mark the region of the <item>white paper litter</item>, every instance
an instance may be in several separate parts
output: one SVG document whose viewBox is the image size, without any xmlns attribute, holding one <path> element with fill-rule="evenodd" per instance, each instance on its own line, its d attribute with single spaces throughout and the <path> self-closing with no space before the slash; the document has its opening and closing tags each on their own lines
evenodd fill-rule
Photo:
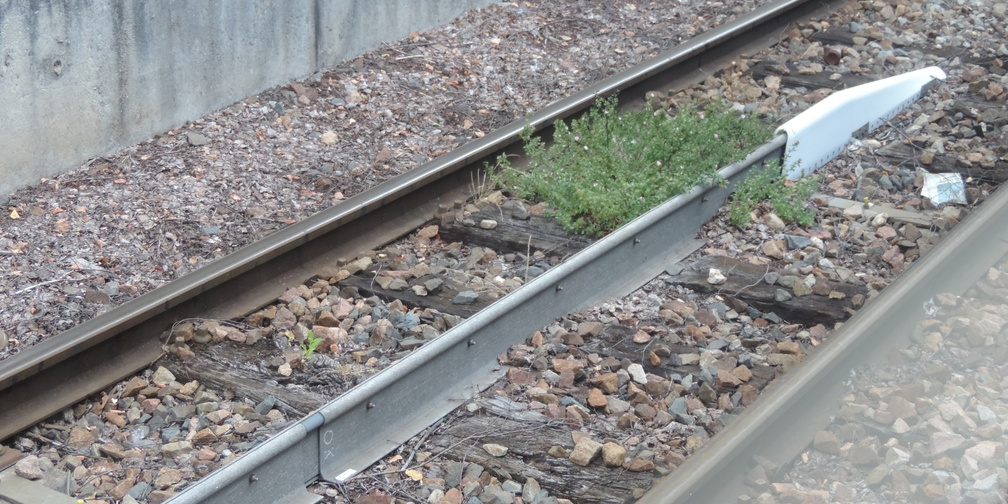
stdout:
<svg viewBox="0 0 1008 504">
<path fill-rule="evenodd" d="M 947 173 L 933 174 L 923 169 L 919 169 L 924 179 L 921 195 L 928 198 L 935 206 L 949 203 L 967 204 L 965 189 L 961 175 L 957 173 Z"/>
</svg>

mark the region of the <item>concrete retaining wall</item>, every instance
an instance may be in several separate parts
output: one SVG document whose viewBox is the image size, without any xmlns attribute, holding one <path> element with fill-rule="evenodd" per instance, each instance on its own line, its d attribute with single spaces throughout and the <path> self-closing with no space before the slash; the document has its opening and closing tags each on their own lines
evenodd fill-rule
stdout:
<svg viewBox="0 0 1008 504">
<path fill-rule="evenodd" d="M 411 32 L 441 25 L 470 9 L 492 4 L 494 0 L 0 0 L 0 197 L 44 177 L 79 166 L 82 162 L 123 148 L 269 88 L 304 77 Z"/>
</svg>

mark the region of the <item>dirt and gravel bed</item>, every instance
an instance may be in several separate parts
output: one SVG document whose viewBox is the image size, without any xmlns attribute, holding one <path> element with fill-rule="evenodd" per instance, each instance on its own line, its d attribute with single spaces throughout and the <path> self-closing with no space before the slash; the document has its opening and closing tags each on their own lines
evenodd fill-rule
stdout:
<svg viewBox="0 0 1008 504">
<path fill-rule="evenodd" d="M 31 454 L 15 466 L 14 473 L 91 502 L 162 502 L 194 480 L 227 463 L 260 442 L 454 326 L 465 316 L 523 283 L 514 273 L 531 265 L 545 269 L 560 258 L 547 258 L 541 252 L 527 258 L 513 253 L 497 255 L 493 250 L 434 240 L 438 230 L 434 225 L 288 291 L 276 302 L 238 321 L 188 320 L 177 322 L 170 335 L 167 356 L 149 369 L 17 436 L 11 446 Z M 450 304 L 442 310 L 412 306 L 361 290 L 401 294 L 405 291 Z M 359 288 L 352 280 L 356 278 L 366 279 Z"/>
<path fill-rule="evenodd" d="M 0 221 L 0 290 L 0 359 L 174 279 L 255 240 L 433 158 L 619 70 L 639 62 L 753 8 L 754 2 L 589 2 L 503 3 L 468 13 L 444 27 L 409 36 L 306 80 L 263 92 L 206 117 L 17 192 L 5 198 L 5 211 Z"/>
<path fill-rule="evenodd" d="M 529 430 L 559 429 L 562 440 L 544 448 L 536 460 L 620 472 L 620 478 L 645 488 L 648 479 L 673 469 L 774 376 L 813 351 L 831 327 L 790 321 L 737 300 L 738 293 L 693 291 L 675 283 L 672 271 L 629 297 L 558 320 L 501 358 L 515 369 L 484 397 L 346 485 L 319 484 L 312 488 L 332 502 L 464 501 L 494 502 L 521 495 L 528 502 L 550 502 L 565 495 L 548 489 L 545 478 L 509 471 L 493 461 L 504 441 L 471 435 L 466 420 L 534 413 L 539 427 L 508 430 L 516 439 Z M 482 45 L 459 43 L 486 38 L 490 45 L 541 39 L 545 49 L 582 43 L 580 32 L 598 31 L 590 16 L 623 15 L 649 26 L 652 15 L 661 32 L 668 6 L 619 4 L 611 7 L 555 3 L 550 6 L 500 6 L 467 16 L 435 43 L 433 31 L 389 47 L 302 89 L 293 86 L 240 103 L 208 120 L 137 147 L 119 159 L 96 161 L 77 173 L 15 195 L 10 204 L 20 218 L 6 221 L 47 230 L 92 218 L 94 211 L 57 199 L 61 191 L 100 192 L 108 199 L 118 187 L 164 176 L 154 193 L 163 199 L 178 184 L 191 186 L 190 202 L 137 214 L 141 198 L 118 198 L 122 218 L 97 218 L 109 229 L 144 229 L 150 245 L 160 243 L 181 262 L 156 273 L 126 273 L 125 264 L 107 254 L 71 270 L 55 259 L 67 239 L 93 240 L 94 235 L 69 230 L 47 234 L 52 276 L 28 278 L 10 273 L 4 279 L 34 299 L 37 309 L 64 310 L 58 296 L 77 303 L 78 314 L 110 305 L 84 304 L 83 299 L 127 299 L 132 284 L 138 292 L 169 279 L 206 259 L 191 250 L 226 251 L 246 236 L 258 236 L 365 186 L 341 185 L 356 168 L 361 176 L 375 166 L 391 174 L 408 166 L 405 134 L 345 144 L 347 132 L 333 128 L 337 143 L 322 141 L 334 114 L 344 113 L 340 127 L 393 123 L 401 116 L 375 114 L 382 96 L 401 96 L 368 74 L 379 64 L 419 64 L 418 72 L 446 90 L 456 89 L 434 59 Z M 776 270 L 768 279 L 779 298 L 830 297 L 834 290 L 818 291 L 816 287 L 840 281 L 864 287 L 866 301 L 958 221 L 969 207 L 931 208 L 918 194 L 926 152 L 974 170 L 970 198 L 980 202 L 1004 162 L 1004 59 L 1003 5 L 854 2 L 842 19 L 797 28 L 783 37 L 776 54 L 759 57 L 793 63 L 799 74 L 821 66 L 822 47 L 806 38 L 831 27 L 858 28 L 840 66 L 822 68 L 828 73 L 886 76 L 936 63 L 950 74 L 949 80 L 885 129 L 847 152 L 827 169 L 821 192 L 868 203 L 841 210 L 818 197 L 816 226 L 806 229 L 783 225 L 764 207 L 745 230 L 731 228 L 721 215 L 700 233 L 706 245 L 686 263 L 717 255 Z M 287 423 L 286 414 L 268 400 L 255 402 L 180 379 L 154 368 L 128 389 L 125 383 L 53 420 L 53 425 L 18 438 L 16 446 L 34 454 L 42 474 L 62 477 L 65 485 L 88 489 L 99 503 L 131 492 L 152 502 L 170 496 L 195 475 L 208 471 Z M 743 63 L 689 91 L 692 96 L 723 95 L 750 110 L 774 106 L 784 116 L 824 96 L 829 91 L 791 88 L 772 78 L 751 79 Z M 491 117 L 509 101 L 498 99 L 490 111 L 448 128 L 449 118 L 419 119 L 417 154 L 424 159 L 526 111 Z M 598 54 L 619 55 L 616 44 L 549 78 L 564 80 L 607 65 Z M 603 356 L 592 349 L 598 338 L 611 334 L 623 339 L 640 356 Z M 8 353 L 47 331 L 30 329 L 23 314 L 9 331 Z M 317 300 L 331 291 L 313 283 L 284 302 L 288 309 Z M 876 216 L 886 203 L 918 214 L 929 225 Z M 157 160 L 178 160 L 167 172 L 145 173 L 121 163 Z M 250 161 L 212 161 L 242 137 Z M 904 143 L 920 147 L 898 163 L 882 155 L 883 147 Z M 262 136 L 219 126 L 243 114 Z M 33 252 L 13 239 L 4 260 L 24 260 Z M 327 124 L 307 113 L 289 114 L 333 104 Z M 934 43 L 956 49 L 949 57 L 925 56 Z M 967 95 L 984 100 L 985 107 L 963 108 L 956 100 Z M 306 152 L 329 153 L 331 166 L 313 164 Z M 108 280 L 83 292 L 74 277 Z M 442 433 L 468 443 L 434 445 Z M 150 451 L 157 462 L 148 463 L 129 450 Z M 590 21 L 573 22 L 562 12 L 578 12 Z M 280 357 L 286 331 L 274 331 Z M 636 40 L 634 36 L 613 27 L 622 41 Z M 433 104 L 426 117 L 449 113 Z M 189 203 L 191 219 L 177 220 Z M 313 145 L 316 151 L 296 151 L 300 144 Z M 466 448 L 451 460 L 451 446 Z M 511 46 L 503 58 L 521 56 Z M 229 339 L 230 330 L 215 331 L 219 338 Z M 469 463 L 477 453 L 489 463 Z M 973 32 L 991 34 L 974 43 Z M 518 26 L 500 29 L 501 18 Z M 267 372 L 281 376 L 281 363 Z"/>
</svg>

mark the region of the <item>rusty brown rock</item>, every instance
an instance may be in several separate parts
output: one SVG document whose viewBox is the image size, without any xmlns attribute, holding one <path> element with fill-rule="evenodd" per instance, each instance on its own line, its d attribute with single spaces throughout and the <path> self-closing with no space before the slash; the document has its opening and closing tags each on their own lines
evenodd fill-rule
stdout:
<svg viewBox="0 0 1008 504">
<path fill-rule="evenodd" d="M 580 334 L 573 332 L 566 332 L 560 337 L 564 344 L 571 346 L 580 346 L 584 345 L 584 340 Z"/>
<path fill-rule="evenodd" d="M 127 424 L 127 420 L 123 415 L 122 411 L 116 410 L 111 410 L 104 413 L 104 416 L 107 421 L 120 428 L 124 428 Z"/>
<path fill-rule="evenodd" d="M 623 463 L 624 469 L 634 472 L 644 472 L 654 470 L 655 466 L 653 461 L 639 458 L 632 458 Z"/>
<path fill-rule="evenodd" d="M 192 443 L 200 445 L 210 444 L 217 441 L 217 437 L 215 433 L 207 427 L 198 431 L 194 434 L 192 439 Z"/>
<path fill-rule="evenodd" d="M 614 442 L 607 442 L 602 447 L 602 458 L 605 465 L 609 467 L 619 467 L 623 465 L 627 455 L 627 450 L 619 444 Z"/>
<path fill-rule="evenodd" d="M 744 406 L 749 406 L 755 401 L 758 396 L 758 390 L 751 385 L 746 384 L 739 387 L 739 391 L 741 392 L 741 396 L 740 403 Z"/>
<path fill-rule="evenodd" d="M 604 394 L 597 388 L 591 388 L 588 393 L 587 401 L 590 407 L 597 409 L 606 409 L 608 402 Z"/>
<path fill-rule="evenodd" d="M 804 352 L 803 351 L 800 343 L 793 341 L 781 341 L 777 343 L 777 348 L 780 353 L 789 354 L 791 355 L 802 356 Z"/>
<path fill-rule="evenodd" d="M 525 369 L 510 367 L 507 372 L 507 379 L 512 384 L 525 386 L 534 384 L 536 382 L 537 378 L 535 374 Z"/>
<path fill-rule="evenodd" d="M 559 373 L 558 386 L 563 389 L 568 389 L 573 387 L 575 376 L 574 372 L 569 369 L 565 369 Z"/>
<path fill-rule="evenodd" d="M 786 246 L 783 240 L 767 240 L 760 246 L 760 250 L 765 256 L 779 260 L 784 258 Z"/>
<path fill-rule="evenodd" d="M 122 393 L 122 397 L 128 397 L 135 396 L 140 391 L 148 386 L 147 380 L 139 376 L 135 376 L 125 383 L 126 384 Z"/>
<path fill-rule="evenodd" d="M 715 385 L 720 388 L 727 388 L 732 389 L 736 388 L 742 384 L 742 381 L 729 371 L 722 370 L 718 370 L 715 379 Z"/>
<path fill-rule="evenodd" d="M 582 437 L 575 445 L 568 458 L 574 464 L 582 466 L 587 466 L 601 453 L 603 445 L 587 437 Z"/>
<path fill-rule="evenodd" d="M 591 384 L 597 387 L 605 394 L 615 394 L 619 389 L 618 375 L 616 373 L 608 372 L 609 373 L 604 373 L 595 377 L 591 380 Z"/>
<path fill-rule="evenodd" d="M 585 321 L 579 323 L 577 329 L 577 333 L 583 337 L 586 336 L 597 336 L 602 330 L 604 326 L 601 322 L 595 321 Z"/>
<path fill-rule="evenodd" d="M 739 365 L 730 371 L 735 377 L 742 382 L 747 382 L 751 379 L 752 375 L 752 371 L 748 367 L 744 365 Z"/>
<path fill-rule="evenodd" d="M 322 310 L 317 315 L 315 323 L 320 326 L 331 327 L 339 327 L 341 321 L 335 316 L 331 310 Z"/>
<path fill-rule="evenodd" d="M 570 371 L 575 373 L 581 370 L 585 367 L 585 363 L 583 360 L 570 358 L 553 358 L 553 365 L 554 371 L 561 373 L 565 371 Z"/>
<path fill-rule="evenodd" d="M 817 431 L 813 440 L 813 448 L 824 453 L 835 455 L 840 455 L 840 442 L 835 433 L 829 430 Z"/>
</svg>

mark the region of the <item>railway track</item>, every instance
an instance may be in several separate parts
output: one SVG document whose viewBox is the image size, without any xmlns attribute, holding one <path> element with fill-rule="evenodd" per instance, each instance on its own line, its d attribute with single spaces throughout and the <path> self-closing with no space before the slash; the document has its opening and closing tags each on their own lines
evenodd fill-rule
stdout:
<svg viewBox="0 0 1008 504">
<path fill-rule="evenodd" d="M 173 502 L 233 502 L 237 500 L 315 502 L 319 497 L 303 489 L 317 478 L 344 483 L 499 378 L 498 355 L 559 316 L 606 297 L 631 291 L 691 251 L 675 246 L 687 241 L 721 207 L 729 188 L 699 188 L 668 203 L 544 273 L 509 296 L 472 315 L 465 322 L 400 359 L 394 365 L 271 437 L 267 442 L 211 474 L 176 497 Z M 503 151 L 516 151 L 515 135 L 526 123 L 520 120 L 408 174 L 276 234 L 187 277 L 0 363 L 0 400 L 25 406 L 0 418 L 5 438 L 162 357 L 166 329 L 185 319 L 235 319 L 273 301 L 280 294 L 324 271 L 337 272 L 364 250 L 375 249 L 418 228 L 469 196 L 471 182 L 485 162 Z M 907 311 L 929 297 L 916 289 L 921 277 L 970 280 L 996 258 L 1000 236 L 983 228 L 995 218 L 1004 198 L 994 197 L 955 231 L 957 245 L 984 255 L 971 262 L 978 272 L 938 268 L 941 260 L 965 252 L 943 242 L 875 300 L 816 353 L 815 364 L 796 368 L 744 413 L 709 443 L 702 458 L 692 457 L 644 499 L 658 499 L 658 494 L 716 495 L 701 483 L 717 481 L 710 468 L 747 461 L 730 455 L 740 448 L 732 440 L 751 439 L 750 433 L 763 431 L 781 406 L 805 396 L 821 399 L 818 389 L 800 394 L 781 392 L 801 389 L 802 378 L 827 376 L 822 369 L 837 370 L 838 362 L 862 358 L 851 350 L 858 327 L 883 327 L 876 305 Z M 671 89 L 695 78 L 684 69 L 715 67 L 775 35 L 796 16 L 804 16 L 821 6 L 795 2 L 780 2 L 677 48 L 642 66 L 616 76 L 533 115 L 528 122 L 547 133 L 551 122 L 577 114 L 597 98 L 619 89 L 623 103 L 641 103 L 648 92 Z M 784 138 L 778 137 L 745 162 L 726 170 L 726 178 L 734 183 L 750 167 L 784 155 Z M 427 395 L 430 383 L 452 383 L 435 397 Z M 716 502 L 730 490 L 732 499 L 743 491 L 718 485 Z M 993 241 L 978 248 L 964 237 L 982 236 Z M 52 380 L 64 383 L 59 397 L 50 393 Z"/>
<path fill-rule="evenodd" d="M 36 347 L 4 360 L 0 381 L 3 403 L 23 405 L 16 411 L 6 410 L 0 413 L 1 437 L 5 437 L 156 360 L 162 353 L 161 334 L 176 321 L 195 317 L 229 319 L 249 313 L 249 308 L 267 304 L 288 288 L 345 259 L 387 243 L 425 224 L 443 206 L 468 198 L 476 173 L 503 151 L 519 149 L 517 133 L 528 124 L 541 130 L 556 120 L 572 116 L 594 104 L 597 97 L 619 91 L 624 102 L 642 104 L 645 92 L 676 84 L 670 77 L 686 75 L 686 70 L 714 64 L 752 43 L 757 34 L 766 37 L 783 25 L 765 25 L 766 19 L 779 19 L 785 24 L 800 9 L 810 8 L 802 2 L 783 2 L 774 10 L 763 9 L 754 20 L 734 23 L 732 27 L 706 34 L 643 65 L 613 77 L 550 106 L 526 120 L 520 120 L 331 209 L 289 227 L 210 266 L 82 324 Z M 42 393 L 49 381 L 66 383 L 60 395 Z"/>
</svg>

